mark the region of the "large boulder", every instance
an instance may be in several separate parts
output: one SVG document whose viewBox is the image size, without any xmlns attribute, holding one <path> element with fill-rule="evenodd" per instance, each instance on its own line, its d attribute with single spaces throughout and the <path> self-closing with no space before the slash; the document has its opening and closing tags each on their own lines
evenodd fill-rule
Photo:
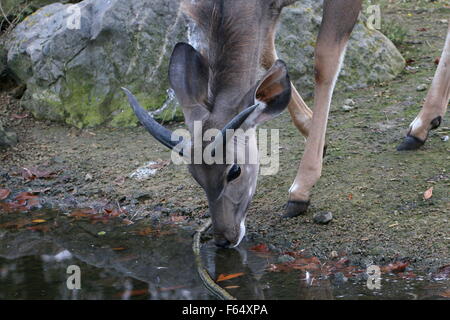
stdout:
<svg viewBox="0 0 450 320">
<path fill-rule="evenodd" d="M 17 142 L 17 137 L 15 133 L 8 131 L 6 131 L 3 127 L 1 120 L 0 123 L 0 148 L 3 148 L 15 145 Z"/>
<path fill-rule="evenodd" d="M 195 34 L 189 37 L 186 20 L 179 14 L 179 0 L 86 0 L 74 5 L 52 4 L 39 10 L 16 27 L 11 34 L 8 44 L 8 67 L 18 79 L 28 85 L 22 104 L 37 117 L 61 121 L 78 127 L 95 126 L 102 124 L 117 126 L 129 126 L 138 123 L 119 88 L 125 86 L 135 93 L 143 105 L 150 110 L 156 110 L 166 103 L 168 86 L 167 71 L 170 53 L 176 42 L 195 38 Z M 288 64 L 292 78 L 303 95 L 308 96 L 313 92 L 313 56 L 315 40 L 321 19 L 321 1 L 306 0 L 284 10 L 277 40 L 279 54 Z M 365 86 L 370 83 L 390 80 L 402 70 L 406 62 L 391 42 L 379 32 L 369 30 L 360 22 L 353 33 L 339 84 L 341 88 Z M 74 12 L 80 11 L 81 20 L 80 29 L 74 29 Z M 167 113 L 162 113 L 162 117 L 167 117 Z"/>
<path fill-rule="evenodd" d="M 22 104 L 33 113 L 35 117 L 67 122 L 78 127 L 95 126 L 106 123 L 116 126 L 127 126 L 137 123 L 120 88 L 124 86 L 135 92 L 143 105 L 150 109 L 155 109 L 161 106 L 166 99 L 168 86 L 167 67 L 171 51 L 176 42 L 186 38 L 186 25 L 178 15 L 179 1 L 154 0 L 150 1 L 142 0 L 127 1 L 113 0 L 87 0 L 75 5 L 53 4 L 42 8 L 26 19 L 14 29 L 9 39 L 8 68 L 22 81 L 26 83 L 27 89 Z M 78 29 L 78 11 L 81 18 Z"/>
<path fill-rule="evenodd" d="M 322 17 L 323 1 L 311 0 L 304 0 L 288 8 L 284 9 L 278 29 L 277 46 L 279 57 L 287 63 L 291 78 L 298 88 L 300 93 L 307 97 L 313 95 L 314 83 L 314 48 Z M 339 78 L 336 89 L 351 89 L 364 87 L 373 83 L 389 81 L 396 77 L 405 68 L 405 60 L 391 41 L 378 31 L 367 28 L 364 22 L 365 18 L 363 15 L 355 27 L 348 45 L 346 57 Z"/>
</svg>

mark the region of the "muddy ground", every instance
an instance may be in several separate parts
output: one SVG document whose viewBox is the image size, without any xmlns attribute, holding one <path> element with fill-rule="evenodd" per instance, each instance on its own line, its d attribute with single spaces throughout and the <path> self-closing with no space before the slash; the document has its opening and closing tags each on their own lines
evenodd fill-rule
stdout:
<svg viewBox="0 0 450 320">
<path fill-rule="evenodd" d="M 291 122 L 287 111 L 265 128 L 280 128 L 280 170 L 277 175 L 260 177 L 256 194 L 247 218 L 248 236 L 280 250 L 304 249 L 322 259 L 329 257 L 333 251 L 349 256 L 354 263 L 365 265 L 371 263 L 385 264 L 398 260 L 408 260 L 415 269 L 430 270 L 450 263 L 450 143 L 441 139 L 450 134 L 448 121 L 431 134 L 426 145 L 420 151 L 400 153 L 394 151 L 418 111 L 427 92 L 415 90 L 421 84 L 429 85 L 436 69 L 435 58 L 440 56 L 447 28 L 445 20 L 450 18 L 449 9 L 435 3 L 422 4 L 419 9 L 409 2 L 399 5 L 393 3 L 382 7 L 384 22 L 394 21 L 404 27 L 408 34 L 399 47 L 409 64 L 408 68 L 394 81 L 350 92 L 336 92 L 330 116 L 328 135 L 328 153 L 324 162 L 323 176 L 313 191 L 312 205 L 307 215 L 288 220 L 281 219 L 288 194 L 288 190 L 294 178 L 304 146 L 304 141 Z M 195 225 L 203 219 L 207 211 L 207 202 L 202 190 L 189 175 L 185 167 L 171 164 L 162 168 L 150 180 L 138 181 L 128 178 L 129 174 L 148 161 L 164 161 L 170 159 L 170 153 L 146 133 L 142 127 L 131 129 L 116 129 L 104 128 L 80 130 L 56 123 L 35 120 L 30 116 L 22 118 L 27 113 L 19 105 L 19 101 L 11 97 L 12 91 L 1 93 L 0 118 L 6 127 L 15 131 L 20 141 L 15 147 L 0 152 L 0 188 L 9 188 L 15 193 L 22 191 L 41 191 L 42 205 L 56 207 L 63 211 L 73 207 L 101 207 L 107 204 L 111 207 L 125 209 L 127 218 L 137 223 L 156 220 Z M 23 168 L 33 168 L 56 173 L 48 177 L 29 181 L 21 174 Z M 331 211 L 335 219 L 327 225 L 314 224 L 313 213 Z M 356 101 L 355 109 L 345 112 L 341 108 L 348 97 Z M 433 197 L 424 201 L 423 192 L 433 186 Z M 183 127 L 178 123 L 171 128 Z"/>
</svg>

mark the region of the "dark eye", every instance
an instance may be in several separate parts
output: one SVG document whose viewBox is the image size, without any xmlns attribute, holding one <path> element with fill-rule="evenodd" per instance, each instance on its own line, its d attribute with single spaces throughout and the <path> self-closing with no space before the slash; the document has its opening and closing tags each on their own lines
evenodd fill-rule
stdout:
<svg viewBox="0 0 450 320">
<path fill-rule="evenodd" d="M 239 177 L 241 173 L 241 169 L 238 165 L 234 164 L 229 171 L 227 177 L 227 181 L 229 182 L 234 180 Z"/>
</svg>

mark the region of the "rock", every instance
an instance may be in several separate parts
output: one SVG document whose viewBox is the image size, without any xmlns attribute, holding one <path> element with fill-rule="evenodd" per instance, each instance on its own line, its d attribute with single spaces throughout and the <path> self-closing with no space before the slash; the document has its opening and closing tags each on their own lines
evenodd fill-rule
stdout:
<svg viewBox="0 0 450 320">
<path fill-rule="evenodd" d="M 167 75 L 169 57 L 176 42 L 190 40 L 197 47 L 202 45 L 194 29 L 179 14 L 179 0 L 152 0 L 150 7 L 147 0 L 124 1 L 115 0 L 85 0 L 75 5 L 56 3 L 43 7 L 19 24 L 13 31 L 8 40 L 8 67 L 18 79 L 28 86 L 21 103 L 38 118 L 60 121 L 79 127 L 91 127 L 105 124 L 119 127 L 137 125 L 137 120 L 119 87 L 128 87 L 137 97 L 143 106 L 152 111 L 175 104 L 172 96 L 169 100 L 167 90 L 169 86 Z M 321 19 L 322 1 L 305 0 L 285 9 L 282 15 L 276 42 L 280 58 L 286 61 L 289 67 L 291 78 L 304 96 L 312 96 L 314 83 L 313 60 L 315 42 Z M 393 44 L 379 32 L 370 30 L 360 21 L 351 37 L 337 90 L 363 87 L 369 84 L 393 79 L 405 67 L 405 61 Z M 157 117 L 170 119 L 179 114 L 173 112 L 173 108 L 167 107 Z M 81 18 L 79 28 L 74 28 L 74 14 L 79 10 Z"/>
<path fill-rule="evenodd" d="M 279 257 L 278 256 L 277 262 L 280 263 L 287 263 L 295 261 L 295 258 L 289 255 L 283 255 Z"/>
<path fill-rule="evenodd" d="M 314 213 L 313 219 L 315 223 L 320 224 L 328 224 L 333 218 L 332 213 L 330 212 L 320 212 L 315 214 Z"/>
<path fill-rule="evenodd" d="M 330 254 L 330 258 L 333 259 L 337 258 L 339 256 L 337 251 L 333 250 Z"/>
<path fill-rule="evenodd" d="M 348 112 L 354 109 L 354 107 L 348 105 L 344 105 L 342 108 L 343 111 Z"/>
<path fill-rule="evenodd" d="M 311 0 L 303 0 L 290 7 L 284 9 L 282 15 L 277 38 L 277 46 L 279 57 L 285 61 L 289 67 L 291 79 L 298 88 L 301 94 L 307 97 L 313 95 L 314 81 L 314 47 L 321 20 L 323 1 Z M 369 30 L 364 23 L 366 18 L 362 17 L 355 27 L 348 45 L 345 61 L 337 83 L 336 90 L 351 89 L 365 87 L 370 84 L 392 80 L 403 70 L 406 64 L 405 60 L 391 41 L 377 30 Z"/>
<path fill-rule="evenodd" d="M 355 106 L 356 104 L 354 100 L 352 99 L 346 99 L 344 102 L 345 105 L 351 106 Z"/>
<path fill-rule="evenodd" d="M 146 0 L 127 1 L 113 0 L 85 0 L 76 5 L 56 3 L 41 8 L 18 25 L 12 32 L 8 40 L 8 67 L 27 87 L 22 103 L 36 118 L 62 121 L 80 128 L 109 124 L 115 126 L 133 126 L 137 121 L 120 87 L 124 86 L 130 89 L 144 106 L 151 110 L 157 109 L 165 102 L 169 85 L 167 77 L 168 61 L 175 42 L 186 41 L 187 36 L 185 22 L 178 14 L 179 4 L 178 0 L 153 0 L 151 7 Z M 81 18 L 78 26 L 77 11 Z"/>
<path fill-rule="evenodd" d="M 441 136 L 441 140 L 444 142 L 448 142 L 449 140 L 449 136 L 447 135 L 442 137 Z"/>
<path fill-rule="evenodd" d="M 4 129 L 2 124 L 0 121 L 0 148 L 3 148 L 12 146 L 16 144 L 17 144 L 17 136 L 15 133 L 7 131 Z"/>
<path fill-rule="evenodd" d="M 427 85 L 425 84 L 421 84 L 417 86 L 416 91 L 420 92 L 423 91 L 427 90 Z"/>
<path fill-rule="evenodd" d="M 93 176 L 89 173 L 87 175 L 86 173 L 85 180 L 86 181 L 92 181 L 93 180 Z"/>
</svg>

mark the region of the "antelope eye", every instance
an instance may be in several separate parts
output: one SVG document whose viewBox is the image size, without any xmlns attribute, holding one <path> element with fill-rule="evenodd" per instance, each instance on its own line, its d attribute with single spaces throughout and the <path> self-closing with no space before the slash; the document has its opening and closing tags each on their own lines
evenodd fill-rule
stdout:
<svg viewBox="0 0 450 320">
<path fill-rule="evenodd" d="M 241 169 L 238 165 L 234 164 L 229 171 L 227 177 L 227 181 L 229 182 L 234 180 L 239 177 L 241 173 Z"/>
</svg>

